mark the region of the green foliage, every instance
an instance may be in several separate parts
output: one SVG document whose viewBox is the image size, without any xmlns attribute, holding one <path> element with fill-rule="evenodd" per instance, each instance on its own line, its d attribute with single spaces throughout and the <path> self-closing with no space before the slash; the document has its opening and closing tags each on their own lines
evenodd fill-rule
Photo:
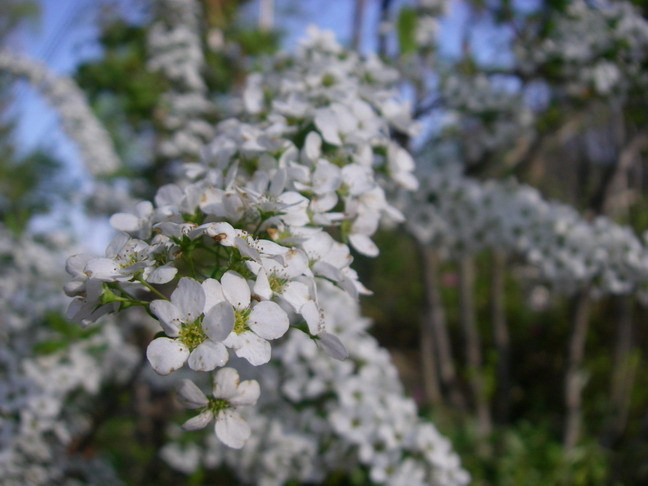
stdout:
<svg viewBox="0 0 648 486">
<path fill-rule="evenodd" d="M 0 133 L 0 146 L 4 146 L 5 150 L 0 155 L 0 220 L 8 228 L 16 234 L 21 233 L 34 216 L 48 212 L 56 201 L 61 200 L 66 196 L 71 188 L 62 182 L 58 176 L 61 170 L 60 162 L 44 151 L 38 150 L 20 158 L 15 156 L 9 142 Z"/>
<path fill-rule="evenodd" d="M 38 16 L 40 9 L 38 2 L 34 0 L 3 0 L 0 4 L 0 44 L 4 41 L 8 35 L 12 33 L 18 26 L 27 21 L 34 23 L 38 22 Z"/>
<path fill-rule="evenodd" d="M 469 470 L 473 479 L 472 484 L 478 486 L 547 486 L 594 486 L 610 484 L 609 479 L 610 465 L 607 453 L 594 439 L 588 438 L 572 451 L 566 452 L 561 443 L 556 437 L 552 425 L 542 422 L 521 421 L 494 433 L 492 442 L 498 444 L 495 451 L 479 452 L 480 440 L 472 423 L 460 425 L 446 431 L 462 458 L 463 465 Z"/>
<path fill-rule="evenodd" d="M 70 322 L 57 312 L 50 311 L 45 314 L 44 328 L 49 328 L 52 332 L 48 338 L 37 342 L 33 348 L 34 354 L 48 354 L 65 349 L 74 343 L 90 337 L 98 332 L 100 328 L 96 326 L 85 328 L 81 328 L 78 324 Z M 97 349 L 98 353 L 102 349 Z"/>
<path fill-rule="evenodd" d="M 401 54 L 405 55 L 410 54 L 416 50 L 417 46 L 415 35 L 417 23 L 417 15 L 415 10 L 408 6 L 404 6 L 399 12 L 396 24 L 396 32 Z"/>
<path fill-rule="evenodd" d="M 524 484 L 530 486 L 539 485 L 591 486 L 607 484 L 608 462 L 605 453 L 595 440 L 588 439 L 569 452 L 565 452 L 562 444 L 553 437 L 549 427 L 522 421 L 520 424 L 505 431 L 503 435 L 503 450 L 496 463 L 495 469 L 498 479 L 497 484 L 504 486 Z"/>
<path fill-rule="evenodd" d="M 75 78 L 96 108 L 102 97 L 107 97 L 115 112 L 122 112 L 126 121 L 137 129 L 147 128 L 156 117 L 154 111 L 159 103 L 161 94 L 166 88 L 166 83 L 161 76 L 148 70 L 146 66 L 147 51 L 146 42 L 147 29 L 143 26 L 130 24 L 121 19 L 116 19 L 103 25 L 100 41 L 105 53 L 99 60 L 86 61 L 78 66 Z"/>
</svg>

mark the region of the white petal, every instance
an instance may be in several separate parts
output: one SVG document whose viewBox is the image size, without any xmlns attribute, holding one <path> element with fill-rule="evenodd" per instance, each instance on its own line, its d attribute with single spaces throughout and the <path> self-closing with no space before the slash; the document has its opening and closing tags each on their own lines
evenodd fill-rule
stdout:
<svg viewBox="0 0 648 486">
<path fill-rule="evenodd" d="M 245 358 L 251 364 L 255 366 L 267 363 L 270 359 L 271 355 L 271 347 L 268 341 L 257 336 L 254 332 L 246 331 L 240 334 L 231 333 L 223 344 L 233 349 L 238 357 Z"/>
<path fill-rule="evenodd" d="M 299 249 L 292 249 L 283 255 L 283 257 L 285 268 L 285 272 L 288 278 L 293 278 L 299 275 L 305 275 L 309 276 L 312 275 L 309 266 L 309 262 L 308 255 L 303 251 Z"/>
<path fill-rule="evenodd" d="M 211 308 L 209 312 L 205 316 L 202 323 L 202 327 L 206 335 L 214 342 L 224 341 L 231 332 L 234 326 L 235 318 L 233 307 L 227 302 L 220 302 Z"/>
<path fill-rule="evenodd" d="M 305 139 L 303 151 L 303 154 L 307 161 L 314 162 L 320 157 L 322 140 L 318 133 L 314 131 L 308 133 Z"/>
<path fill-rule="evenodd" d="M 77 254 L 69 257 L 66 261 L 65 269 L 67 273 L 74 277 L 85 277 L 84 270 L 87 263 L 96 257 L 88 254 Z"/>
<path fill-rule="evenodd" d="M 213 412 L 210 410 L 206 410 L 198 415 L 188 420 L 182 425 L 183 429 L 189 431 L 198 430 L 206 427 L 213 418 Z"/>
<path fill-rule="evenodd" d="M 184 195 L 183 191 L 177 186 L 173 184 L 168 184 L 159 188 L 156 194 L 155 199 L 156 204 L 158 207 L 169 206 L 176 206 L 183 197 Z"/>
<path fill-rule="evenodd" d="M 177 389 L 179 395 L 178 399 L 184 407 L 193 409 L 198 408 L 202 408 L 208 404 L 208 399 L 200 389 L 191 380 L 183 379 Z"/>
<path fill-rule="evenodd" d="M 290 249 L 286 247 L 269 240 L 261 239 L 256 242 L 255 247 L 261 252 L 267 255 L 283 255 Z"/>
<path fill-rule="evenodd" d="M 140 222 L 138 217 L 132 214 L 126 213 L 117 213 L 110 217 L 109 224 L 110 222 L 111 226 L 119 231 L 130 232 L 134 232 L 138 230 L 140 225 Z"/>
<path fill-rule="evenodd" d="M 236 236 L 236 233 L 234 229 L 229 223 L 223 222 L 209 224 L 206 230 L 206 234 L 211 237 L 224 246 L 234 246 L 234 240 Z"/>
<path fill-rule="evenodd" d="M 371 239 L 367 236 L 363 234 L 356 234 L 358 233 L 349 235 L 349 241 L 354 248 L 359 252 L 367 256 L 374 257 L 379 254 L 379 249 Z"/>
<path fill-rule="evenodd" d="M 188 360 L 188 364 L 191 369 L 198 371 L 211 371 L 218 367 L 224 366 L 227 362 L 229 357 L 227 350 L 223 344 L 214 342 L 209 339 L 207 339 L 193 350 L 190 354 Z"/>
<path fill-rule="evenodd" d="M 272 178 L 268 193 L 269 192 L 272 196 L 277 196 L 283 192 L 285 188 L 287 180 L 287 171 L 282 168 L 278 170 Z"/>
<path fill-rule="evenodd" d="M 167 375 L 183 366 L 189 355 L 189 351 L 187 347 L 178 341 L 171 339 L 162 337 L 153 340 L 147 348 L 146 355 L 151 365 L 156 372 L 161 375 Z"/>
<path fill-rule="evenodd" d="M 249 426 L 236 411 L 229 409 L 225 409 L 217 415 L 215 428 L 216 436 L 227 446 L 238 449 L 242 448 L 252 433 Z"/>
<path fill-rule="evenodd" d="M 341 181 L 340 168 L 324 159 L 320 159 L 313 173 L 312 179 L 313 191 L 319 195 L 335 191 L 339 186 Z"/>
<path fill-rule="evenodd" d="M 344 279 L 344 276 L 340 270 L 334 266 L 329 263 L 322 260 L 319 260 L 314 264 L 312 268 L 316 275 L 321 276 L 328 279 L 333 281 L 338 282 Z"/>
<path fill-rule="evenodd" d="M 234 245 L 238 250 L 243 257 L 248 258 L 254 260 L 260 260 L 260 255 L 258 251 L 250 246 L 245 239 L 237 236 L 234 240 Z"/>
<path fill-rule="evenodd" d="M 164 300 L 155 300 L 151 302 L 150 307 L 151 312 L 158 318 L 162 327 L 167 335 L 171 337 L 178 337 L 180 326 L 182 322 L 182 317 L 178 309 L 171 302 Z"/>
<path fill-rule="evenodd" d="M 244 309 L 249 306 L 251 297 L 250 290 L 246 280 L 242 276 L 235 272 L 230 270 L 223 275 L 221 279 L 222 289 L 226 299 L 237 309 Z"/>
<path fill-rule="evenodd" d="M 229 399 L 229 402 L 234 405 L 240 406 L 247 405 L 255 405 L 260 395 L 260 388 L 259 383 L 255 380 L 245 380 L 239 384 L 238 388 L 235 395 Z"/>
<path fill-rule="evenodd" d="M 312 198 L 310 204 L 310 209 L 316 213 L 320 213 L 332 210 L 336 205 L 338 201 L 338 195 L 334 192 L 330 192 Z M 331 219 L 336 218 L 340 219 L 343 217 L 343 213 L 330 213 L 330 214 L 325 215 Z"/>
<path fill-rule="evenodd" d="M 345 347 L 339 339 L 335 335 L 325 332 L 321 332 L 318 336 L 316 343 L 328 354 L 332 357 L 339 360 L 343 360 L 348 358 L 349 354 Z"/>
<path fill-rule="evenodd" d="M 214 377 L 213 384 L 213 394 L 215 398 L 221 398 L 229 401 L 232 397 L 236 396 L 240 380 L 238 371 L 236 369 L 227 367 L 229 368 L 223 368 L 219 370 Z"/>
<path fill-rule="evenodd" d="M 146 281 L 152 284 L 162 284 L 170 282 L 175 276 L 178 270 L 176 268 L 169 265 L 165 265 L 154 269 L 149 275 Z"/>
<path fill-rule="evenodd" d="M 190 323 L 197 319 L 204 309 L 205 303 L 205 295 L 201 284 L 192 278 L 184 277 L 179 280 L 178 286 L 171 295 L 171 302 L 179 309 L 183 322 Z"/>
<path fill-rule="evenodd" d="M 305 320 L 308 325 L 309 331 L 312 335 L 316 335 L 320 333 L 322 329 L 322 318 L 320 314 L 320 310 L 315 302 L 312 300 L 304 304 L 301 308 L 299 312 Z"/>
<path fill-rule="evenodd" d="M 253 290 L 255 295 L 263 299 L 268 300 L 272 298 L 273 292 L 270 286 L 268 278 L 265 269 L 261 268 L 258 273 L 254 286 Z"/>
<path fill-rule="evenodd" d="M 203 311 L 206 314 L 212 307 L 218 303 L 225 301 L 225 298 L 222 291 L 222 286 L 216 279 L 209 278 L 201 283 L 205 296 L 205 305 Z"/>
<path fill-rule="evenodd" d="M 132 238 L 131 236 L 126 233 L 118 233 L 111 241 L 107 247 L 105 252 L 105 256 L 109 258 L 113 258 L 117 256 L 122 249 Z"/>
<path fill-rule="evenodd" d="M 84 273 L 89 277 L 106 281 L 114 280 L 117 278 L 122 276 L 116 263 L 112 258 L 95 258 L 87 262 Z"/>
<path fill-rule="evenodd" d="M 291 281 L 284 284 L 281 295 L 293 308 L 297 313 L 307 301 L 312 300 L 308 286 L 301 282 L 295 281 Z"/>
<path fill-rule="evenodd" d="M 289 320 L 285 311 L 275 303 L 270 301 L 264 301 L 255 305 L 252 310 L 248 319 L 248 325 L 251 330 L 259 336 L 268 340 L 276 339 L 284 335 L 287 331 L 289 327 Z"/>
<path fill-rule="evenodd" d="M 153 204 L 149 201 L 141 201 L 135 205 L 135 213 L 141 218 L 148 218 L 152 214 L 153 210 Z"/>
<path fill-rule="evenodd" d="M 376 183 L 372 168 L 353 163 L 345 166 L 342 169 L 342 175 L 343 181 L 347 184 L 349 192 L 353 197 L 369 191 L 375 187 Z"/>
<path fill-rule="evenodd" d="M 338 133 L 338 127 L 337 118 L 333 111 L 329 109 L 318 109 L 314 119 L 315 127 L 321 132 L 322 136 L 327 143 L 334 145 L 341 145 L 342 143 Z"/>
</svg>

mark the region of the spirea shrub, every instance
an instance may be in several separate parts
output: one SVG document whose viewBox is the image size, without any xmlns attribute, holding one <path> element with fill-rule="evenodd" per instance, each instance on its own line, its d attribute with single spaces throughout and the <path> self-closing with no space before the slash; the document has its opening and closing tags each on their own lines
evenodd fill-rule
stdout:
<svg viewBox="0 0 648 486">
<path fill-rule="evenodd" d="M 170 375 L 187 368 L 192 372 L 178 384 L 178 400 L 196 413 L 182 425 L 187 431 L 212 426 L 219 442 L 244 452 L 221 452 L 231 466 L 244 459 L 255 465 L 234 469 L 246 480 L 278 485 L 289 479 L 320 479 L 330 470 L 366 466 L 373 481 L 394 484 L 465 484 L 468 479 L 451 447 L 432 425 L 420 422 L 413 401 L 405 397 L 386 352 L 364 333 L 356 302 L 359 295 L 368 293 L 352 267 L 352 250 L 375 257 L 379 250 L 371 238 L 382 221 L 403 222 L 403 214 L 388 201 L 392 192 L 417 188 L 412 155 L 394 140 L 393 133 L 415 134 L 416 126 L 394 87 L 398 74 L 374 57 L 364 58 L 340 48 L 331 34 L 312 28 L 293 56 L 281 54 L 267 60 L 263 70 L 250 76 L 233 116 L 216 125 L 214 139 L 203 148 L 201 161 L 184 164 L 180 181 L 160 187 L 153 201 L 140 202 L 133 213 L 115 213 L 109 221 L 119 231 L 101 258 L 83 254 L 69 257 L 66 268 L 71 277 L 64 290 L 72 297 L 67 316 L 83 325 L 130 307 L 141 307 L 159 322 L 159 331 L 147 346 L 146 357 L 157 374 Z M 198 462 L 183 466 L 182 454 L 171 444 L 164 450 L 168 461 L 187 471 Z M 277 441 L 274 461 L 260 444 Z M 306 445 L 295 450 L 290 438 L 297 438 Z"/>
</svg>

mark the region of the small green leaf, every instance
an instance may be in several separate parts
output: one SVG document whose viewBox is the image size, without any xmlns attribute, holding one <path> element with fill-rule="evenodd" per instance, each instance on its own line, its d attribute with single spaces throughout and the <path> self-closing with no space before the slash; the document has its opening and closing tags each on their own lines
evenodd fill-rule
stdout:
<svg viewBox="0 0 648 486">
<path fill-rule="evenodd" d="M 60 350 L 65 348 L 69 345 L 69 341 L 65 339 L 50 339 L 35 344 L 33 348 L 34 354 L 49 354 Z"/>
</svg>

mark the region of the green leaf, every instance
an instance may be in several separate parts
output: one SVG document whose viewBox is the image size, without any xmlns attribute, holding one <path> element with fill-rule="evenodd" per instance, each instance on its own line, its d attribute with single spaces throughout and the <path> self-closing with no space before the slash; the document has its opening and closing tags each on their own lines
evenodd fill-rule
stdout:
<svg viewBox="0 0 648 486">
<path fill-rule="evenodd" d="M 70 338 L 76 337 L 80 335 L 82 331 L 81 327 L 77 324 L 67 321 L 61 314 L 54 312 L 48 312 L 45 316 L 46 321 L 50 328 L 55 331 L 64 336 Z"/>
<path fill-rule="evenodd" d="M 69 341 L 66 339 L 50 339 L 35 344 L 33 348 L 34 354 L 49 354 L 57 351 L 63 349 L 69 345 Z"/>
</svg>

